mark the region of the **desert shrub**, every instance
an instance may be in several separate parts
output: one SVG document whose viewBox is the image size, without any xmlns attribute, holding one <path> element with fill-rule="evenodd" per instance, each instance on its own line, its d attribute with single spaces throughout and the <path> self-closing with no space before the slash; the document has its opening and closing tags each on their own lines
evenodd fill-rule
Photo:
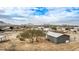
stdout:
<svg viewBox="0 0 79 59">
<path fill-rule="evenodd" d="M 20 36 L 22 35 L 18 35 L 15 37 L 20 39 L 20 41 L 24 41 L 26 40 L 22 37 Z"/>
<path fill-rule="evenodd" d="M 66 30 L 70 30 L 70 28 L 66 28 Z"/>
<path fill-rule="evenodd" d="M 15 28 L 11 26 L 10 29 L 13 30 Z"/>
<path fill-rule="evenodd" d="M 45 34 L 40 30 L 26 30 L 28 31 L 23 31 L 23 33 L 20 33 L 20 36 L 24 38 L 28 38 L 41 36 L 45 36 Z"/>
<path fill-rule="evenodd" d="M 32 42 L 33 42 L 35 38 L 36 42 L 38 37 L 42 37 L 46 35 L 45 34 L 43 31 L 39 30 L 25 30 L 27 31 L 23 31 L 23 32 L 19 34 L 21 35 L 17 37 L 20 37 L 20 40 L 25 40 L 27 37 L 30 41 L 31 38 Z"/>
<path fill-rule="evenodd" d="M 23 39 L 22 37 L 18 39 L 22 40 L 20 41 L 25 41 L 25 39 Z"/>
<path fill-rule="evenodd" d="M 51 27 L 53 30 L 57 30 L 57 26 L 53 26 Z"/>
</svg>

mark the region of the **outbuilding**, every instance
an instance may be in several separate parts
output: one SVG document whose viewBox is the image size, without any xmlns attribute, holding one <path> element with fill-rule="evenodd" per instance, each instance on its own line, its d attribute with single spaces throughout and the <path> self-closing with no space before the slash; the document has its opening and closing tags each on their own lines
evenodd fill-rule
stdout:
<svg viewBox="0 0 79 59">
<path fill-rule="evenodd" d="M 50 32 L 50 31 L 46 33 L 46 38 L 50 41 L 54 43 L 63 43 L 70 42 L 70 36 L 65 34 L 52 32 Z"/>
</svg>

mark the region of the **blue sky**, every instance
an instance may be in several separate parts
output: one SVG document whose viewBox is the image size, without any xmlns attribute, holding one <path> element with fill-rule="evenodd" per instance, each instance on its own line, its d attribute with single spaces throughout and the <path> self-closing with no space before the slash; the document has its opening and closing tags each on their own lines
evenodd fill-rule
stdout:
<svg viewBox="0 0 79 59">
<path fill-rule="evenodd" d="M 8 23 L 17 24 L 26 24 L 30 23 L 37 24 L 78 24 L 79 22 L 79 7 L 0 7 L 0 21 L 3 21 Z"/>
</svg>

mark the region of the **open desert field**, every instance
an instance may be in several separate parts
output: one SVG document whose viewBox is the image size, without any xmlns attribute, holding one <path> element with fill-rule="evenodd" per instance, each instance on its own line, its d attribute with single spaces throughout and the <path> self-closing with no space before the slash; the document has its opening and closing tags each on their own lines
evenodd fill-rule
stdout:
<svg viewBox="0 0 79 59">
<path fill-rule="evenodd" d="M 17 38 L 16 37 L 20 32 L 21 31 L 16 31 L 18 32 L 14 31 L 12 32 L 5 32 L 5 35 L 7 35 L 7 37 L 9 40 L 10 41 L 0 43 L 0 50 L 7 51 L 78 51 L 79 49 L 79 42 L 78 41 L 76 42 L 77 41 L 68 43 L 57 44 L 53 43 L 50 41 L 48 41 L 45 39 L 44 38 L 38 42 L 30 43 L 25 42 L 27 41 L 21 41 Z M 73 36 L 72 34 L 71 36 Z M 78 35 L 77 36 L 78 38 Z"/>
</svg>

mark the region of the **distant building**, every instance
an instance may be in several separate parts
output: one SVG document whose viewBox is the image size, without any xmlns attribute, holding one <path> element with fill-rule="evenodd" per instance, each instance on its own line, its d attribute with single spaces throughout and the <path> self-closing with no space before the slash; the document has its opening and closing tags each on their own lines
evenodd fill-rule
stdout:
<svg viewBox="0 0 79 59">
<path fill-rule="evenodd" d="M 52 31 L 52 29 L 50 28 L 44 28 L 43 30 L 47 32 L 50 31 Z"/>
<path fill-rule="evenodd" d="M 45 28 L 43 27 L 38 27 L 39 30 L 43 30 Z"/>
<path fill-rule="evenodd" d="M 70 42 L 70 36 L 68 35 L 62 34 L 60 33 L 50 32 L 51 31 L 47 32 L 46 38 L 52 42 L 55 43 L 63 43 Z"/>
<path fill-rule="evenodd" d="M 74 27 L 75 32 L 76 31 L 79 31 L 79 27 Z"/>
</svg>

